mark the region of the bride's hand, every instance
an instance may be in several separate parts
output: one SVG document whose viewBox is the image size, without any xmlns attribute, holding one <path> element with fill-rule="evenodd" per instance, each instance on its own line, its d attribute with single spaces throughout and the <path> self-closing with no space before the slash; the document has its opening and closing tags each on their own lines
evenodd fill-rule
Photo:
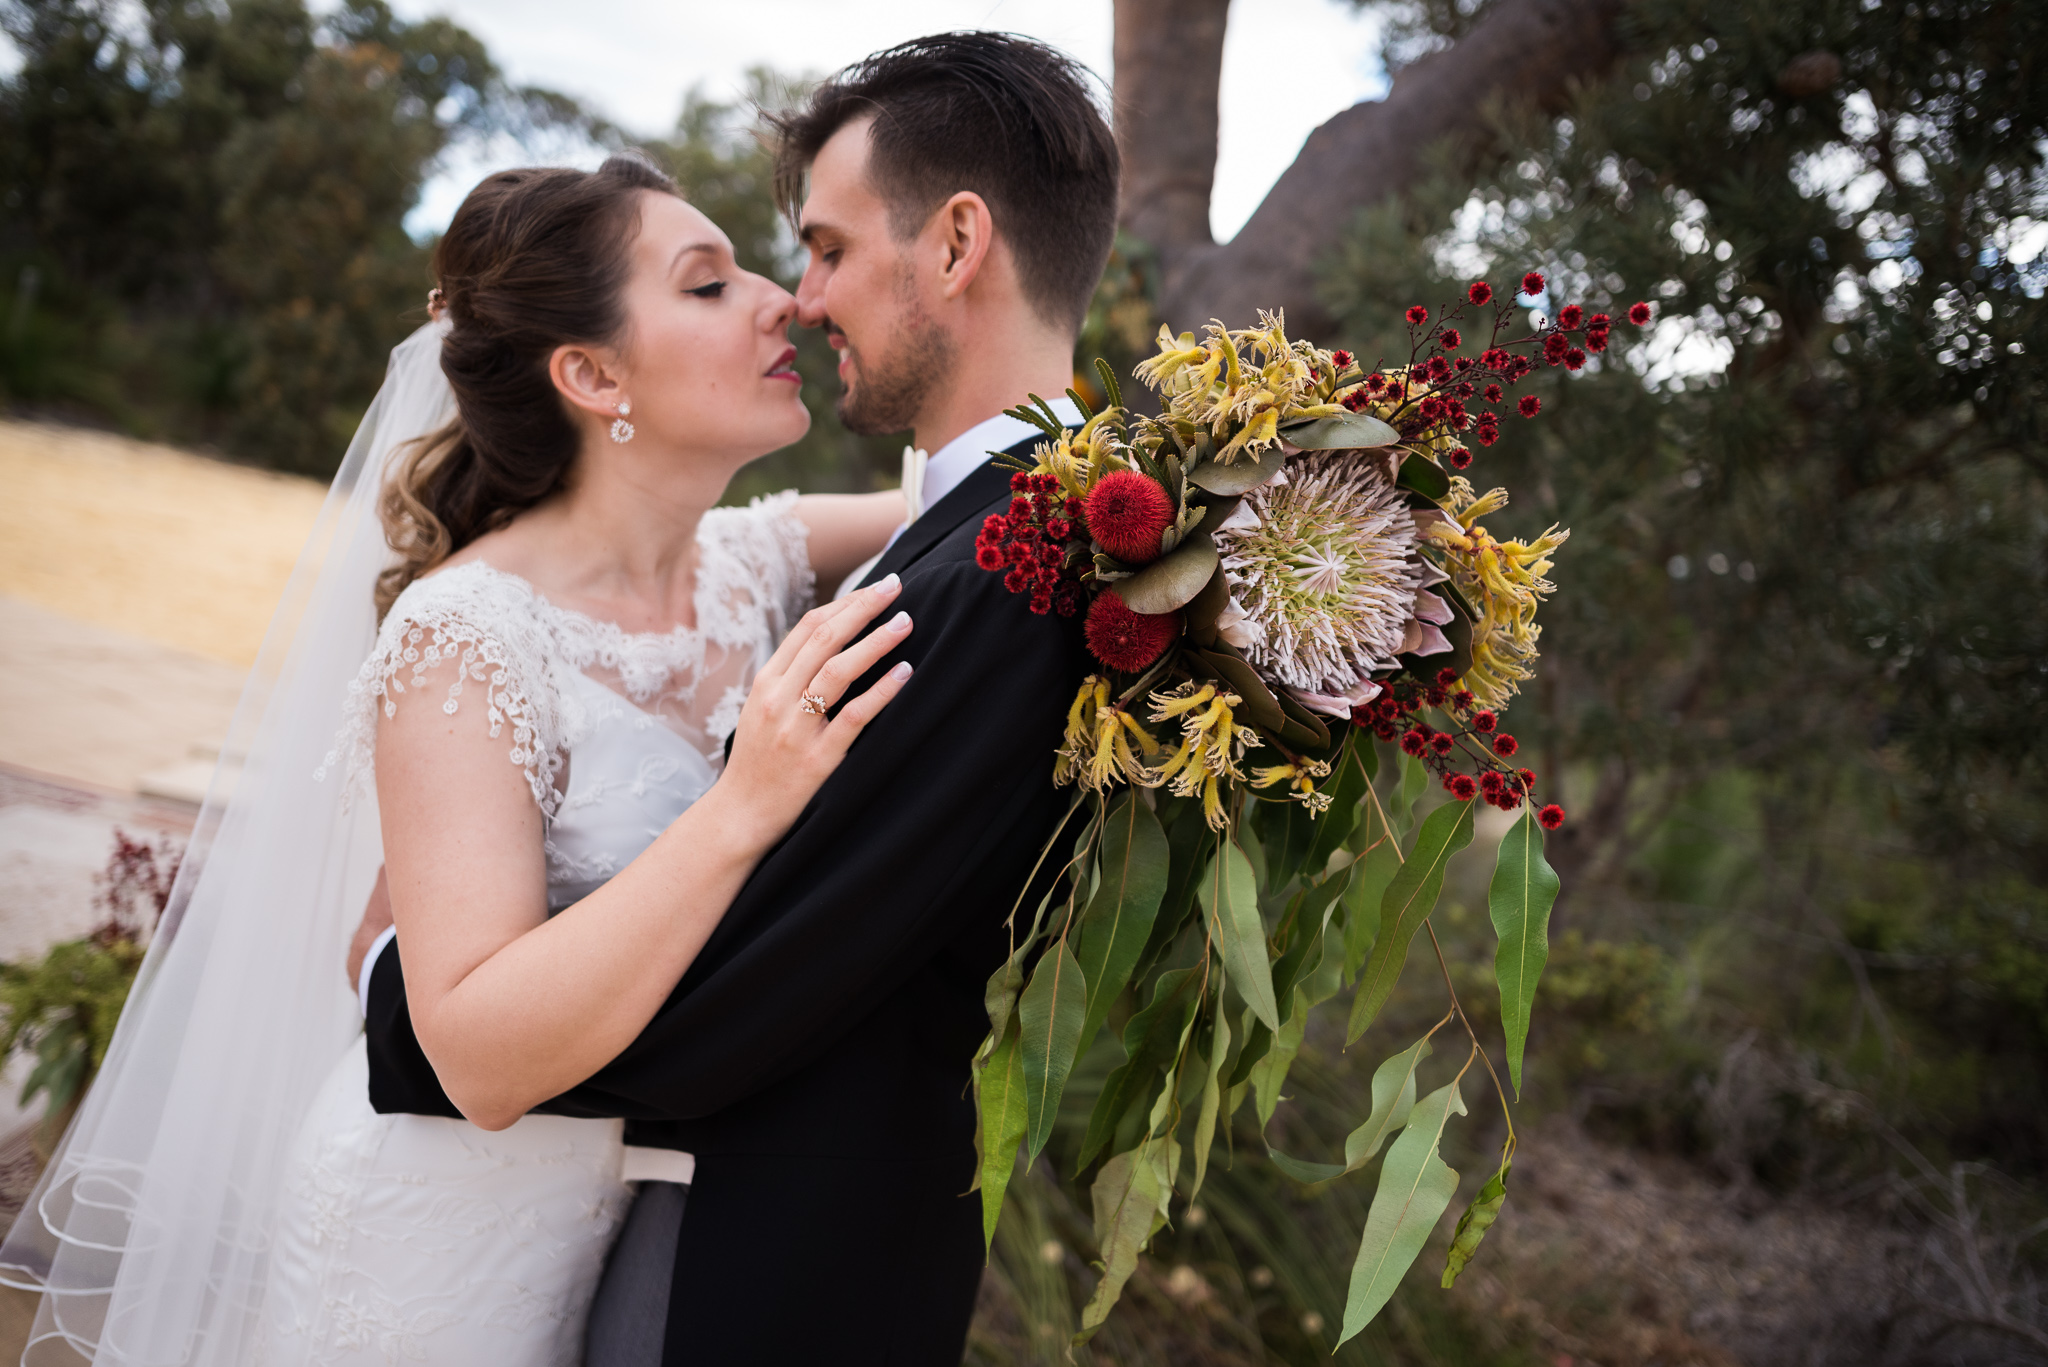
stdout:
<svg viewBox="0 0 2048 1367">
<path fill-rule="evenodd" d="M 786 831 L 821 785 L 839 765 L 853 741 L 911 677 L 911 665 L 902 661 L 864 692 L 838 707 L 849 686 L 908 637 L 912 621 L 901 611 L 851 647 L 847 643 L 897 599 L 902 585 L 894 573 L 877 583 L 808 613 L 792 630 L 754 680 L 738 722 L 731 754 L 719 783 L 765 848 Z"/>
</svg>

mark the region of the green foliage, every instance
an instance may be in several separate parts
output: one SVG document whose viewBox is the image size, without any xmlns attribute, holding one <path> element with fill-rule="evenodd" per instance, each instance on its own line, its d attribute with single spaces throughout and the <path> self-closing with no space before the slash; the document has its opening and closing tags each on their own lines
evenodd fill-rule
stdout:
<svg viewBox="0 0 2048 1367">
<path fill-rule="evenodd" d="M 38 1059 L 19 1100 L 26 1107 L 37 1094 L 46 1095 L 49 1115 L 58 1116 L 66 1111 L 102 1065 L 116 1024 L 143 957 L 143 948 L 126 934 L 110 934 L 57 944 L 36 964 L 0 965 L 0 1012 L 6 1023 L 0 1034 L 0 1058 L 10 1057 L 18 1048 L 33 1051 Z"/>
</svg>

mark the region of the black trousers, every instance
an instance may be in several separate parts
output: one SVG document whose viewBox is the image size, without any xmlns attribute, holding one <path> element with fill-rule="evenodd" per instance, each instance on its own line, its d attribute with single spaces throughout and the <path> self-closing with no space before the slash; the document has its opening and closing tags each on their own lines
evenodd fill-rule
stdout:
<svg viewBox="0 0 2048 1367">
<path fill-rule="evenodd" d="M 675 1254 L 663 1367 L 959 1367 L 984 1262 L 978 1194 L 966 1194 L 974 1156 L 969 1152 L 944 1160 L 801 1158 L 761 1155 L 699 1155 Z"/>
</svg>

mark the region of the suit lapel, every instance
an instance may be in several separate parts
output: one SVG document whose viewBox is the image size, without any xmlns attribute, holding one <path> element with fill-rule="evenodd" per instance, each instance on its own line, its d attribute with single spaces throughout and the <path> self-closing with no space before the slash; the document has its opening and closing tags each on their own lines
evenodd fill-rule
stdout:
<svg viewBox="0 0 2048 1367">
<path fill-rule="evenodd" d="M 910 525 L 861 580 L 863 587 L 883 576 L 907 568 L 970 518 L 1004 495 L 1012 472 L 991 462 L 976 469 Z M 1024 456 L 1041 439 L 1035 435 L 1006 450 L 1003 454 Z"/>
</svg>

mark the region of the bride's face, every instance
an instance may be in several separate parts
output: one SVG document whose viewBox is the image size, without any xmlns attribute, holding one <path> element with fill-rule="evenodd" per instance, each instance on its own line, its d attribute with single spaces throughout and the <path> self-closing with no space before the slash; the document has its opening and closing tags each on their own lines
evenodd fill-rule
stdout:
<svg viewBox="0 0 2048 1367">
<path fill-rule="evenodd" d="M 727 236 L 701 212 L 676 196 L 646 191 L 624 296 L 627 330 L 614 368 L 618 394 L 631 403 L 630 422 L 650 445 L 716 453 L 741 463 L 802 438 L 810 423 L 787 334 L 795 313 L 794 297 L 769 279 L 738 268 Z"/>
</svg>

